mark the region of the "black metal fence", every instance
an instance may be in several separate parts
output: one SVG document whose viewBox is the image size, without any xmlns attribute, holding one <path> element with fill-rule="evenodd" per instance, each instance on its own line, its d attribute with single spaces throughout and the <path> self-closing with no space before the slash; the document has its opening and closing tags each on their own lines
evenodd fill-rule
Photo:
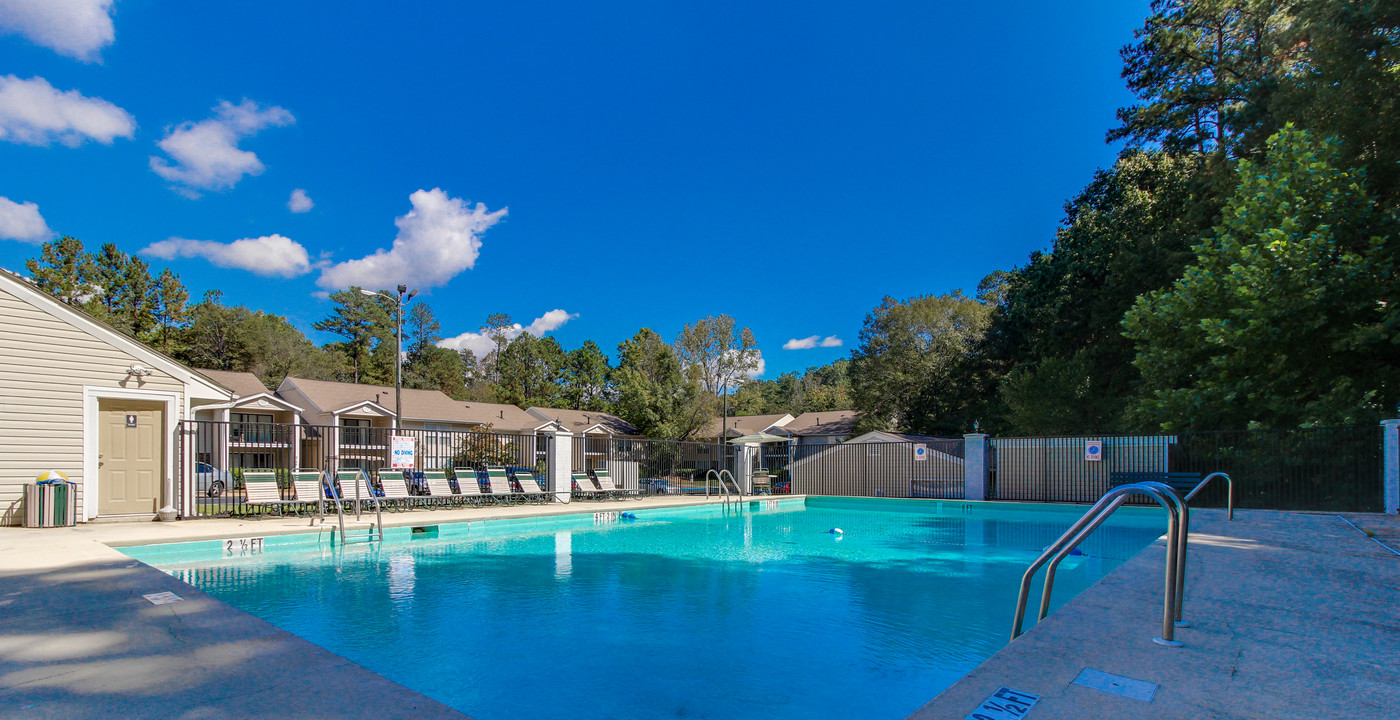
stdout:
<svg viewBox="0 0 1400 720">
<path fill-rule="evenodd" d="M 703 494 L 707 492 L 706 478 L 710 471 L 728 470 L 732 473 L 738 473 L 737 452 L 736 447 L 712 443 L 684 442 L 608 437 L 575 437 L 573 441 L 572 464 L 575 472 L 607 468 L 614 481 L 621 487 L 641 490 L 643 494 L 654 495 Z M 717 492 L 718 488 L 710 480 L 708 492 Z"/>
<path fill-rule="evenodd" d="M 292 500 L 292 471 L 312 469 L 320 470 L 328 492 L 338 470 L 356 468 L 370 472 L 394 468 L 393 452 L 396 438 L 400 449 L 411 449 L 411 462 L 400 462 L 406 477 L 422 488 L 422 471 L 445 469 L 455 490 L 464 481 L 485 482 L 485 468 L 492 465 L 535 470 L 540 479 L 547 478 L 548 447 L 553 438 L 543 435 L 414 429 L 368 426 L 327 426 L 209 421 L 181 421 L 178 436 L 179 469 L 176 479 L 176 491 L 182 518 L 242 515 L 268 511 L 265 506 L 247 506 L 242 472 L 253 468 L 274 470 L 283 500 Z M 454 475 L 452 468 L 472 468 L 477 477 L 465 478 Z M 340 488 L 349 496 L 354 488 Z M 400 460 L 407 460 L 410 455 L 399 455 Z"/>
<path fill-rule="evenodd" d="M 792 480 L 792 492 L 802 494 L 880 497 L 958 499 L 965 498 L 964 439 L 935 438 L 917 442 L 860 442 L 824 445 L 796 446 L 792 460 L 784 469 Z"/>
<path fill-rule="evenodd" d="M 988 454 L 988 499 L 1080 503 L 1094 502 L 1111 487 L 1115 473 L 1171 472 L 1227 472 L 1235 482 L 1237 507 L 1291 510 L 1380 511 L 1382 487 L 1382 439 L 1379 426 L 1351 426 L 1327 428 L 1201 432 L 1154 435 L 1104 435 L 1057 437 L 991 438 Z M 1223 483 L 1214 483 L 1193 500 L 1193 506 L 1224 506 L 1226 489 Z M 1089 452 L 1092 443 L 1098 445 L 1099 453 Z"/>
</svg>

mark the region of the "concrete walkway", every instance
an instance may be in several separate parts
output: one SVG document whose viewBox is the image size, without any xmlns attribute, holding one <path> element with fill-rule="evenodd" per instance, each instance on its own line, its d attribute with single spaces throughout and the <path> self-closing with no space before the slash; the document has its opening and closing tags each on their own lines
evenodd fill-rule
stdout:
<svg viewBox="0 0 1400 720">
<path fill-rule="evenodd" d="M 90 523 L 70 528 L 32 529 L 0 527 L 0 718 L 56 720 L 128 718 L 198 720 L 335 718 L 461 720 L 467 716 L 219 601 L 162 572 L 122 555 L 113 546 L 314 532 L 307 519 L 277 518 L 263 520 L 219 519 L 156 523 Z M 385 515 L 386 526 L 415 525 L 606 510 L 622 510 L 704 503 L 704 498 L 660 497 L 641 501 L 410 512 Z M 183 601 L 154 606 L 143 595 L 174 591 Z"/>
<path fill-rule="evenodd" d="M 1176 633 L 1184 648 L 1165 648 L 1151 642 L 1160 631 L 1165 547 L 1161 541 L 1134 557 L 909 717 L 917 720 L 965 717 L 1002 686 L 1042 696 L 1026 717 L 1030 720 L 1105 718 L 1247 719 L 1400 718 L 1400 559 L 1333 515 L 1242 511 L 1229 523 L 1218 510 L 1194 511 L 1184 617 L 1193 625 Z M 1086 668 L 1158 685 L 1150 702 L 1098 690 L 1074 682 Z M 1354 523 L 1390 538 L 1400 533 L 1396 516 L 1348 515 Z"/>
</svg>

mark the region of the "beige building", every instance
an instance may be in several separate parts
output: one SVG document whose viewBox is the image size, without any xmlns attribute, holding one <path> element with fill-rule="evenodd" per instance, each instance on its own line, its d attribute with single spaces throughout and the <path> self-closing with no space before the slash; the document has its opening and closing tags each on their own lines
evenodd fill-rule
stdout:
<svg viewBox="0 0 1400 720">
<path fill-rule="evenodd" d="M 26 280 L 7 271 L 0 271 L 0 425 L 0 522 L 17 525 L 23 519 L 22 488 L 44 470 L 61 470 L 77 485 L 79 521 L 108 516 L 152 516 L 175 505 L 173 477 L 180 466 L 176 434 L 179 422 L 202 405 L 230 402 L 233 393 L 213 381 L 35 288 Z"/>
<path fill-rule="evenodd" d="M 822 445 L 842 442 L 853 434 L 858 415 L 854 410 L 833 410 L 829 411 L 803 413 L 781 427 L 784 432 L 797 439 L 799 445 Z"/>
</svg>

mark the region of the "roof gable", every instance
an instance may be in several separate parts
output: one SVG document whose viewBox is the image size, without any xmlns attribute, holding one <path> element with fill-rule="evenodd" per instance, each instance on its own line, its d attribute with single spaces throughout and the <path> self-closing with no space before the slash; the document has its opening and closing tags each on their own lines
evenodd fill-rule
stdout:
<svg viewBox="0 0 1400 720">
<path fill-rule="evenodd" d="M 184 384 L 187 398 L 218 401 L 230 399 L 231 393 L 219 384 L 196 371 L 130 337 L 83 311 L 68 305 L 42 291 L 21 276 L 6 269 L 0 268 L 0 289 L 43 312 L 164 372 Z"/>
</svg>

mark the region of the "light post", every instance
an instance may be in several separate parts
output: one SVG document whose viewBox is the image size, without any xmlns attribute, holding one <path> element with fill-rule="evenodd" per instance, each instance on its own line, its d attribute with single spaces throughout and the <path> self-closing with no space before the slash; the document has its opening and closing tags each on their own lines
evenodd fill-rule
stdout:
<svg viewBox="0 0 1400 720">
<path fill-rule="evenodd" d="M 360 292 L 364 295 L 372 297 L 382 297 L 395 302 L 397 310 L 396 335 L 397 343 L 395 358 L 395 406 L 394 429 L 396 433 L 402 428 L 400 424 L 402 412 L 401 398 L 402 384 L 402 353 L 403 345 L 402 340 L 403 308 L 405 303 L 409 301 L 417 294 L 417 290 L 409 291 L 407 285 L 399 284 L 397 288 L 397 297 L 385 291 L 374 291 L 361 288 Z"/>
</svg>

